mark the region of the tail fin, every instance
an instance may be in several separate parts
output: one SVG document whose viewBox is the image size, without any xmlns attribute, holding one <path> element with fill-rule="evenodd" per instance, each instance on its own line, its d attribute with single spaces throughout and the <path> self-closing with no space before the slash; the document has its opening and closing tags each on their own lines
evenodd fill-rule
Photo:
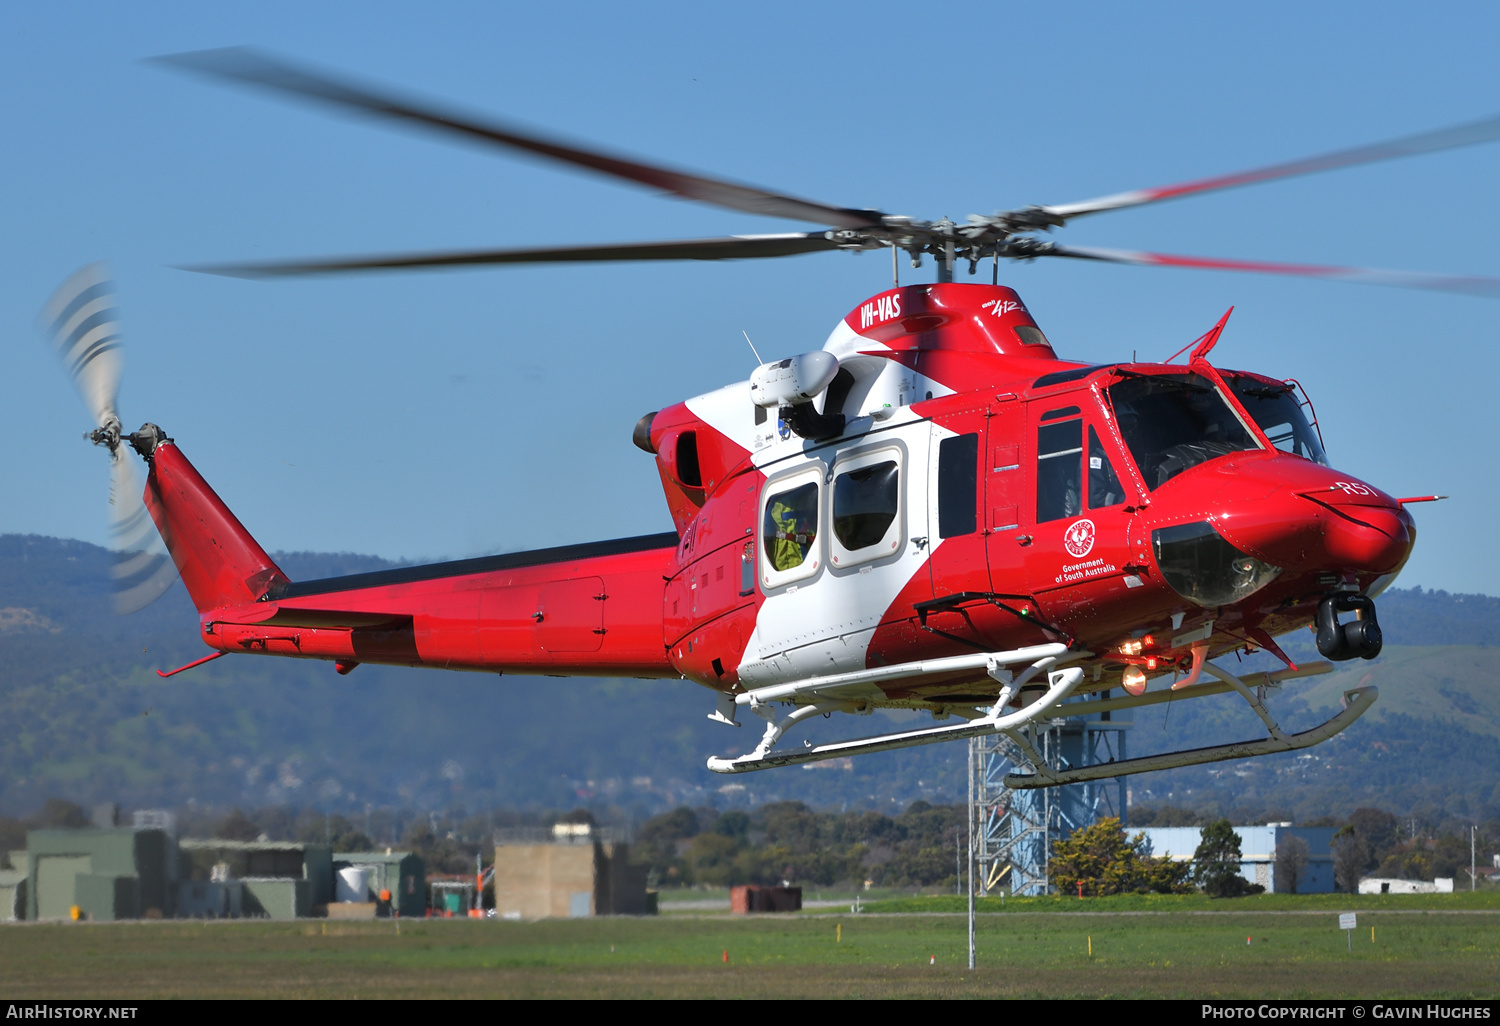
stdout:
<svg viewBox="0 0 1500 1026">
<path fill-rule="evenodd" d="M 194 605 L 199 611 L 254 602 L 287 578 L 171 441 L 163 439 L 146 455 L 151 465 L 144 497 L 151 515 L 168 548 Z"/>
</svg>

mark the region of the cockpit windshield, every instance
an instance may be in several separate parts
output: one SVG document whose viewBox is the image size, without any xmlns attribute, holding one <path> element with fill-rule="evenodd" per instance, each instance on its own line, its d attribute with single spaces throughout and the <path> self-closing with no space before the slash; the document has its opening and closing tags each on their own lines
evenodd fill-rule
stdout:
<svg viewBox="0 0 1500 1026">
<path fill-rule="evenodd" d="M 1155 375 L 1131 375 L 1107 389 L 1121 433 L 1148 487 L 1153 490 L 1187 469 L 1228 453 L 1261 448 L 1212 381 L 1194 373 Z"/>
<path fill-rule="evenodd" d="M 1273 382 L 1248 374 L 1228 372 L 1225 377 L 1242 405 L 1276 448 L 1324 465 L 1328 462 L 1317 433 L 1304 414 L 1291 385 L 1279 382 Z"/>
</svg>

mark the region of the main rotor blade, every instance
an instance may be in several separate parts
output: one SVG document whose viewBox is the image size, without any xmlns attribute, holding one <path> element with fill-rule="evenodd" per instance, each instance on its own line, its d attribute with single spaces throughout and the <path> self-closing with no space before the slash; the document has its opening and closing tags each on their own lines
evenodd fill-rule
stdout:
<svg viewBox="0 0 1500 1026">
<path fill-rule="evenodd" d="M 421 268 L 443 268 L 503 264 L 625 261 L 714 260 L 788 256 L 839 248 L 821 232 L 736 236 L 707 239 L 541 248 L 446 252 L 235 265 L 196 266 L 185 269 L 213 274 L 253 279 L 322 274 Z"/>
<path fill-rule="evenodd" d="M 1041 209 L 1063 218 L 1072 218 L 1086 214 L 1129 207 L 1234 187 L 1486 142 L 1500 139 L 1500 115 L 1452 127 L 1247 171 L 1167 186 L 1129 191 L 1074 203 L 1046 206 Z"/>
<path fill-rule="evenodd" d="M 1474 276 L 1453 276 L 1427 273 L 1361 268 L 1232 260 L 1164 254 L 1141 251 L 1057 245 L 1040 255 L 1058 256 L 1134 265 L 1220 270 L 1279 275 L 1466 294 L 1490 298 L 1500 298 L 1500 279 Z"/>
<path fill-rule="evenodd" d="M 882 224 L 880 212 L 835 207 L 745 185 L 636 162 L 599 152 L 570 146 L 494 122 L 486 122 L 370 88 L 289 63 L 248 48 L 239 47 L 155 57 L 156 62 L 212 76 L 253 85 L 363 113 L 456 134 L 477 140 L 516 149 L 656 188 L 683 198 L 760 215 L 815 222 L 840 227 L 872 227 Z"/>
</svg>

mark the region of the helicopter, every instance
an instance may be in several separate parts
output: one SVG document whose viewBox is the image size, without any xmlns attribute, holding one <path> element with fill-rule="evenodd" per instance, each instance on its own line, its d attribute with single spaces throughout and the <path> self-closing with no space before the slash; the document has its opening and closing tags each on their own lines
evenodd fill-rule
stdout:
<svg viewBox="0 0 1500 1026">
<path fill-rule="evenodd" d="M 709 719 L 736 728 L 747 714 L 765 722 L 751 752 L 707 759 L 712 772 L 739 773 L 1001 733 L 1030 761 L 1005 778 L 1011 788 L 1042 787 L 1307 748 L 1342 732 L 1377 701 L 1375 687 L 1354 686 L 1328 721 L 1295 734 L 1280 728 L 1266 693 L 1382 651 L 1375 601 L 1406 565 L 1417 536 L 1409 506 L 1444 496 L 1395 497 L 1330 465 L 1310 399 L 1296 381 L 1221 367 L 1209 360 L 1231 313 L 1167 361 L 1093 364 L 1060 357 L 1018 293 L 999 282 L 1000 261 L 1053 257 L 1289 275 L 1500 297 L 1500 279 L 1214 259 L 1064 245 L 1040 237 L 1080 216 L 1499 139 L 1500 117 L 1241 173 L 1076 202 L 934 221 L 830 205 L 581 148 L 243 48 L 160 57 L 168 66 L 350 112 L 512 149 L 722 208 L 825 225 L 815 231 L 599 245 L 327 258 L 193 268 L 247 279 L 503 264 L 768 258 L 824 251 L 891 250 L 893 285 L 850 310 L 820 348 L 759 364 L 749 378 L 644 415 L 633 429 L 634 444 L 654 461 L 674 530 L 664 533 L 308 581 L 290 581 L 158 425 L 125 434 L 116 407 L 121 337 L 107 273 L 98 264 L 75 274 L 48 303 L 43 320 L 97 423 L 88 438 L 111 453 L 122 609 L 146 602 L 180 577 L 199 614 L 200 637 L 212 653 L 163 677 L 233 653 L 327 660 L 343 675 L 368 662 L 506 674 L 687 679 L 705 688 Z M 1049 767 L 1029 729 L 1046 722 L 1235 693 L 1266 726 L 1265 738 L 1077 767 Z M 868 715 L 881 708 L 929 713 L 933 725 L 827 743 L 777 747 L 795 724 L 822 714 Z M 1275 638 L 1311 627 L 1323 660 L 1296 665 Z M 1236 675 L 1221 657 L 1260 650 L 1278 659 L 1282 669 Z M 936 282 L 900 285 L 900 256 L 934 259 Z M 955 267 L 988 261 L 991 283 L 955 282 Z M 148 467 L 143 489 L 133 484 L 130 450 Z"/>
</svg>

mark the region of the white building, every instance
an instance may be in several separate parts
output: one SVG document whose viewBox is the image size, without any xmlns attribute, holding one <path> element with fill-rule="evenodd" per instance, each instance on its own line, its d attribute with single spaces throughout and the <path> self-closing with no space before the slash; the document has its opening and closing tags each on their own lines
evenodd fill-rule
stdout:
<svg viewBox="0 0 1500 1026">
<path fill-rule="evenodd" d="M 1263 886 L 1268 893 L 1276 892 L 1275 856 L 1278 845 L 1292 836 L 1300 839 L 1307 845 L 1307 864 L 1296 888 L 1297 893 L 1332 893 L 1335 889 L 1331 845 L 1335 827 L 1294 827 L 1289 824 L 1269 824 L 1262 826 L 1236 826 L 1232 828 L 1240 840 L 1241 859 L 1239 872 L 1247 881 Z M 1145 834 L 1150 854 L 1169 857 L 1177 861 L 1191 862 L 1201 838 L 1201 827 L 1147 827 L 1138 831 Z M 1136 831 L 1126 830 L 1132 837 Z"/>
<path fill-rule="evenodd" d="M 1358 890 L 1360 894 L 1405 894 L 1452 893 L 1454 889 L 1454 878 L 1437 878 L 1432 881 L 1423 881 L 1389 878 L 1376 878 L 1370 877 L 1359 880 Z"/>
</svg>

